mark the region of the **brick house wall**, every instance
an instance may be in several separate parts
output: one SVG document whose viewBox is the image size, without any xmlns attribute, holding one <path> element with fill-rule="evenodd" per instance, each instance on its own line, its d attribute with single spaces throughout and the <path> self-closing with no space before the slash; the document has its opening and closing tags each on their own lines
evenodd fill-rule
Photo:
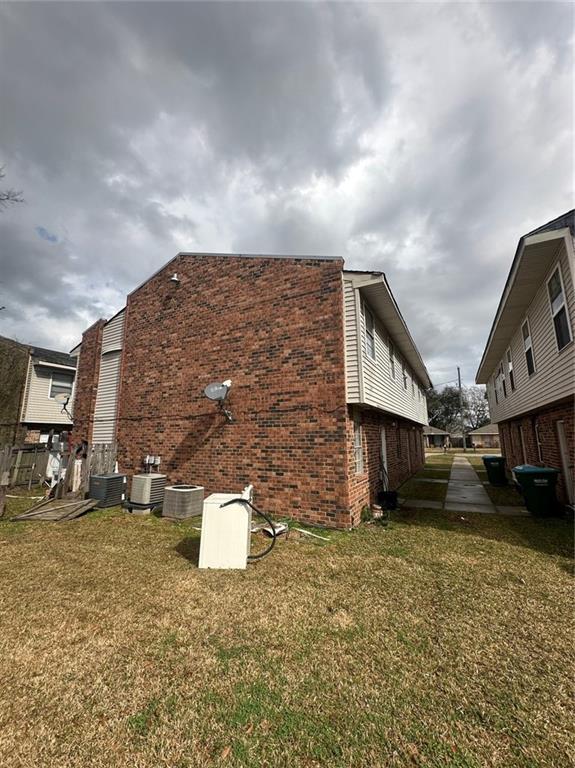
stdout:
<svg viewBox="0 0 575 768">
<path fill-rule="evenodd" d="M 91 441 L 94 421 L 94 414 L 101 357 L 102 337 L 105 320 L 99 319 L 82 334 L 81 351 L 75 381 L 75 392 L 73 408 L 73 438 L 77 443 L 81 440 Z"/>
<path fill-rule="evenodd" d="M 308 260 L 180 255 L 128 297 L 117 425 L 120 470 L 130 474 L 141 471 L 143 457 L 150 453 L 161 456 L 161 469 L 170 480 L 204 485 L 206 492 L 241 490 L 249 481 L 255 485 L 256 504 L 275 515 L 288 515 L 310 523 L 346 528 L 351 526 L 346 455 L 346 408 L 341 260 Z M 202 395 L 206 384 L 231 378 L 233 383 L 226 405 L 233 414 L 233 423 L 228 423 L 216 404 Z M 180 283 L 176 284 L 168 278 L 177 271 Z M 80 359 L 80 376 L 85 353 L 83 341 Z M 92 376 L 87 384 L 79 382 L 82 389 L 98 379 Z M 87 423 L 82 411 L 78 420 Z"/>
<path fill-rule="evenodd" d="M 30 355 L 28 347 L 12 340 L 0 337 L 0 447 L 6 444 L 16 444 L 23 441 L 26 433 L 25 428 L 19 423 L 21 406 L 26 383 L 29 359 Z"/>
<path fill-rule="evenodd" d="M 557 494 L 560 501 L 564 503 L 568 502 L 556 423 L 563 419 L 569 452 L 573 460 L 575 453 L 575 434 L 574 399 L 570 399 L 520 417 L 499 423 L 502 455 L 506 458 L 508 469 L 523 463 L 556 467 L 561 471 L 558 481 Z"/>
<path fill-rule="evenodd" d="M 414 473 L 423 467 L 425 461 L 423 427 L 407 420 L 373 410 L 349 407 L 347 422 L 348 471 L 349 475 L 351 517 L 354 525 L 360 523 L 362 507 L 375 504 L 378 491 L 383 490 L 381 474 L 381 427 L 385 428 L 389 482 L 389 490 L 395 490 Z M 362 426 L 364 471 L 359 475 L 356 471 L 354 440 L 354 422 L 357 417 Z"/>
</svg>

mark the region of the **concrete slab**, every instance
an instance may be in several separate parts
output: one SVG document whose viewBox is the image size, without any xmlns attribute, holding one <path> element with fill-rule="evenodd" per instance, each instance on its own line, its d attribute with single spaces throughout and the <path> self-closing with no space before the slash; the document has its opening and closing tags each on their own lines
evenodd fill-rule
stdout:
<svg viewBox="0 0 575 768">
<path fill-rule="evenodd" d="M 437 479 L 421 477 L 413 477 L 412 480 L 417 482 L 436 483 L 442 484 L 446 484 L 450 481 L 447 479 Z"/>
<path fill-rule="evenodd" d="M 496 506 L 496 509 L 499 514 L 507 516 L 516 516 L 521 517 L 530 516 L 529 512 L 526 508 L 517 506 L 500 505 L 502 506 Z"/>
<path fill-rule="evenodd" d="M 492 505 L 486 505 L 457 502 L 457 503 L 446 502 L 444 509 L 451 512 L 457 512 L 485 514 L 496 514 L 496 508 Z"/>
<path fill-rule="evenodd" d="M 399 499 L 400 506 L 407 508 L 418 508 L 438 510 L 442 510 L 444 505 L 440 502 L 434 500 L 414 499 Z"/>
</svg>

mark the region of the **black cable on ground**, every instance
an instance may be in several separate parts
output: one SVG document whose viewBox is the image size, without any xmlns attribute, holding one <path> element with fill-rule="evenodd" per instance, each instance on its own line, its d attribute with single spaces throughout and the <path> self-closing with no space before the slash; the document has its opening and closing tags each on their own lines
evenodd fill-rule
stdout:
<svg viewBox="0 0 575 768">
<path fill-rule="evenodd" d="M 277 536 L 273 522 L 267 514 L 257 509 L 249 500 L 239 497 L 220 504 L 220 508 L 235 503 L 240 503 L 247 504 L 253 511 L 264 519 L 269 525 L 272 532 L 272 539 L 270 545 L 262 552 L 255 555 L 248 555 L 247 559 L 253 561 L 261 559 L 270 553 L 275 545 Z"/>
</svg>

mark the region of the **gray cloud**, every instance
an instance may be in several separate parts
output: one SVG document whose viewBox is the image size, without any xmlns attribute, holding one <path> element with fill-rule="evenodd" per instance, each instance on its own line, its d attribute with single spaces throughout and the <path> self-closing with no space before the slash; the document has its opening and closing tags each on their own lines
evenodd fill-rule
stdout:
<svg viewBox="0 0 575 768">
<path fill-rule="evenodd" d="M 519 235 L 571 206 L 571 122 L 573 6 L 559 3 L 428 4 L 187 3 L 0 4 L 0 164 L 5 164 L 10 186 L 24 189 L 26 203 L 0 214 L 0 302 L 8 307 L 0 314 L 0 333 L 31 342 L 65 348 L 74 344 L 85 325 L 120 308 L 127 292 L 181 249 L 340 254 L 350 267 L 384 269 L 435 381 L 452 379 L 459 363 L 468 381 L 472 379 Z"/>
</svg>

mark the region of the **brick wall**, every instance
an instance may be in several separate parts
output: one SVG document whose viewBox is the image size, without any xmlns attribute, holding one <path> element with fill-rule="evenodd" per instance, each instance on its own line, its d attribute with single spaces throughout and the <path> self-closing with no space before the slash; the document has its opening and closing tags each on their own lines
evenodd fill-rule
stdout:
<svg viewBox="0 0 575 768">
<path fill-rule="evenodd" d="M 502 454 L 506 457 L 508 469 L 523 463 L 556 467 L 561 470 L 557 491 L 559 499 L 563 502 L 567 502 L 567 496 L 557 430 L 557 421 L 563 420 L 572 464 L 575 453 L 574 420 L 574 401 L 571 399 L 519 418 L 499 423 Z"/>
<path fill-rule="evenodd" d="M 29 348 L 13 340 L 0 337 L 0 446 L 19 443 L 24 439 L 25 430 L 19 422 L 20 412 L 26 381 L 29 357 Z"/>
<path fill-rule="evenodd" d="M 351 526 L 347 480 L 345 382 L 341 261 L 299 260 L 205 256 L 179 256 L 128 298 L 117 428 L 120 468 L 130 474 L 142 470 L 142 459 L 148 452 L 162 456 L 161 469 L 171 480 L 203 484 L 207 492 L 241 490 L 249 481 L 255 485 L 256 503 L 276 515 L 286 514 L 311 523 L 341 527 Z M 228 424 L 216 404 L 203 396 L 203 389 L 210 381 L 234 380 L 226 405 L 234 416 L 234 423 Z M 178 272 L 179 284 L 171 283 L 169 275 Z M 82 376 L 83 345 L 78 376 Z"/>
<path fill-rule="evenodd" d="M 397 490 L 401 484 L 422 467 L 425 460 L 422 427 L 409 421 L 372 410 L 349 407 L 347 424 L 348 466 L 350 493 L 350 505 L 353 525 L 359 524 L 362 507 L 375 503 L 378 491 L 383 489 L 381 475 L 381 427 L 385 428 L 389 482 L 389 490 Z M 362 425 L 364 472 L 359 475 L 356 471 L 354 444 L 354 417 L 358 417 Z"/>
<path fill-rule="evenodd" d="M 93 425 L 95 404 L 100 366 L 103 328 L 106 320 L 99 319 L 83 333 L 81 349 L 75 383 L 75 394 L 73 410 L 73 439 L 76 443 L 81 440 L 91 441 Z"/>
</svg>

